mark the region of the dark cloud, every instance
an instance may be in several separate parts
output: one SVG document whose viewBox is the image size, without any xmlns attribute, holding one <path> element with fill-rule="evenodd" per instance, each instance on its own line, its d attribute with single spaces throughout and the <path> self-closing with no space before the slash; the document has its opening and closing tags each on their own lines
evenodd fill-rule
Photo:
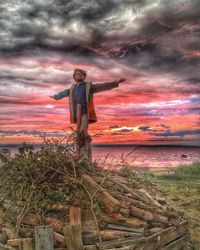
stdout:
<svg viewBox="0 0 200 250">
<path fill-rule="evenodd" d="M 120 126 L 116 125 L 111 125 L 113 126 L 109 126 L 109 128 L 120 128 Z"/>
<path fill-rule="evenodd" d="M 147 126 L 141 126 L 137 128 L 140 130 L 143 131 L 151 131 L 151 127 Z"/>
<path fill-rule="evenodd" d="M 200 84 L 200 77 L 190 77 L 192 78 L 186 79 L 186 83 L 187 82 L 190 84 Z"/>
<path fill-rule="evenodd" d="M 179 136 L 184 137 L 186 135 L 199 135 L 200 133 L 200 129 L 196 129 L 192 130 L 193 129 L 189 130 L 182 130 L 174 131 L 168 130 L 163 133 L 149 133 L 155 136 L 166 136 L 164 137 L 173 136 Z"/>
<path fill-rule="evenodd" d="M 170 126 L 163 124 L 159 124 L 158 126 L 169 129 L 170 127 Z"/>
<path fill-rule="evenodd" d="M 133 131 L 133 129 L 125 128 L 118 130 L 121 132 L 128 132 Z"/>
</svg>

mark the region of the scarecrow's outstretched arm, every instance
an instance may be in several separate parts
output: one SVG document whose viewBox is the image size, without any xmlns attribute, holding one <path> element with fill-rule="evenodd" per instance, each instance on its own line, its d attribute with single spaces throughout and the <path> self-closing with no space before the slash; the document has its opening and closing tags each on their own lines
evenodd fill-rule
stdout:
<svg viewBox="0 0 200 250">
<path fill-rule="evenodd" d="M 68 97 L 69 95 L 69 89 L 66 89 L 62 91 L 57 94 L 56 94 L 52 96 L 49 96 L 52 98 L 56 100 L 59 100 L 65 97 Z"/>
<path fill-rule="evenodd" d="M 91 91 L 92 93 L 96 93 L 104 91 L 110 90 L 119 86 L 119 83 L 124 81 L 126 80 L 125 78 L 121 78 L 121 79 L 115 81 L 109 82 L 99 83 L 95 84 L 91 84 Z"/>
</svg>

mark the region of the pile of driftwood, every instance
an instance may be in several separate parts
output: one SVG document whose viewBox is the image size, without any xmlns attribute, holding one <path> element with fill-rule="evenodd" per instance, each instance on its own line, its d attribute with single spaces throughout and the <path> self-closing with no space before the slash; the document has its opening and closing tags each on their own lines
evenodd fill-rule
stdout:
<svg viewBox="0 0 200 250">
<path fill-rule="evenodd" d="M 126 164 L 118 172 L 105 170 L 95 164 L 89 164 L 84 160 L 75 160 L 74 155 L 62 147 L 54 147 L 49 143 L 43 146 L 39 151 L 35 152 L 31 150 L 18 155 L 2 167 L 0 171 L 1 180 L 0 187 L 0 216 L 1 220 L 0 241 L 0 249 L 43 250 L 63 249 L 74 250 L 119 249 L 123 250 L 134 249 L 143 249 L 147 250 L 162 249 L 168 250 L 173 249 L 188 249 L 189 236 L 188 223 L 184 218 L 183 212 L 176 209 L 166 198 L 162 196 L 155 184 L 145 178 L 135 170 Z"/>
</svg>

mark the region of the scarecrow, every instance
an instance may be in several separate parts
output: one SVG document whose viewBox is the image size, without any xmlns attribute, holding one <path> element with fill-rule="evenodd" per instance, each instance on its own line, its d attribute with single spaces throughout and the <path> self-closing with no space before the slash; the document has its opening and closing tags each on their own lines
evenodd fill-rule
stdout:
<svg viewBox="0 0 200 250">
<path fill-rule="evenodd" d="M 97 118 L 94 106 L 93 95 L 100 92 L 110 90 L 119 86 L 119 82 L 120 83 L 126 80 L 125 77 L 115 81 L 94 84 L 91 82 L 87 82 L 86 79 L 87 74 L 86 71 L 76 67 L 73 74 L 74 82 L 71 87 L 60 92 L 50 97 L 56 99 L 54 100 L 59 100 L 65 97 L 69 97 L 70 119 L 70 123 L 76 124 L 76 139 L 75 143 L 78 154 L 78 156 L 85 156 L 89 162 L 92 162 L 91 137 L 88 132 L 88 128 L 89 124 L 97 122 Z"/>
</svg>

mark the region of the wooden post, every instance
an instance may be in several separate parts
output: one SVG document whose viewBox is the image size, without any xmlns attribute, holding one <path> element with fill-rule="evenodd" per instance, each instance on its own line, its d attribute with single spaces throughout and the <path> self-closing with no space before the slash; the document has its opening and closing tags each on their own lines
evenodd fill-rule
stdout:
<svg viewBox="0 0 200 250">
<path fill-rule="evenodd" d="M 35 250 L 53 250 L 53 230 L 51 226 L 39 226 L 35 228 Z"/>
<path fill-rule="evenodd" d="M 84 249 L 82 239 L 81 219 L 81 209 L 78 207 L 70 207 L 69 210 L 69 215 L 70 225 L 63 228 L 64 233 L 67 247 L 67 249 L 72 250 L 82 250 Z"/>
<path fill-rule="evenodd" d="M 28 239 L 23 239 L 21 242 L 20 247 L 19 245 L 19 250 L 35 250 L 34 242 L 33 239 L 30 239 L 26 238 Z"/>
</svg>

